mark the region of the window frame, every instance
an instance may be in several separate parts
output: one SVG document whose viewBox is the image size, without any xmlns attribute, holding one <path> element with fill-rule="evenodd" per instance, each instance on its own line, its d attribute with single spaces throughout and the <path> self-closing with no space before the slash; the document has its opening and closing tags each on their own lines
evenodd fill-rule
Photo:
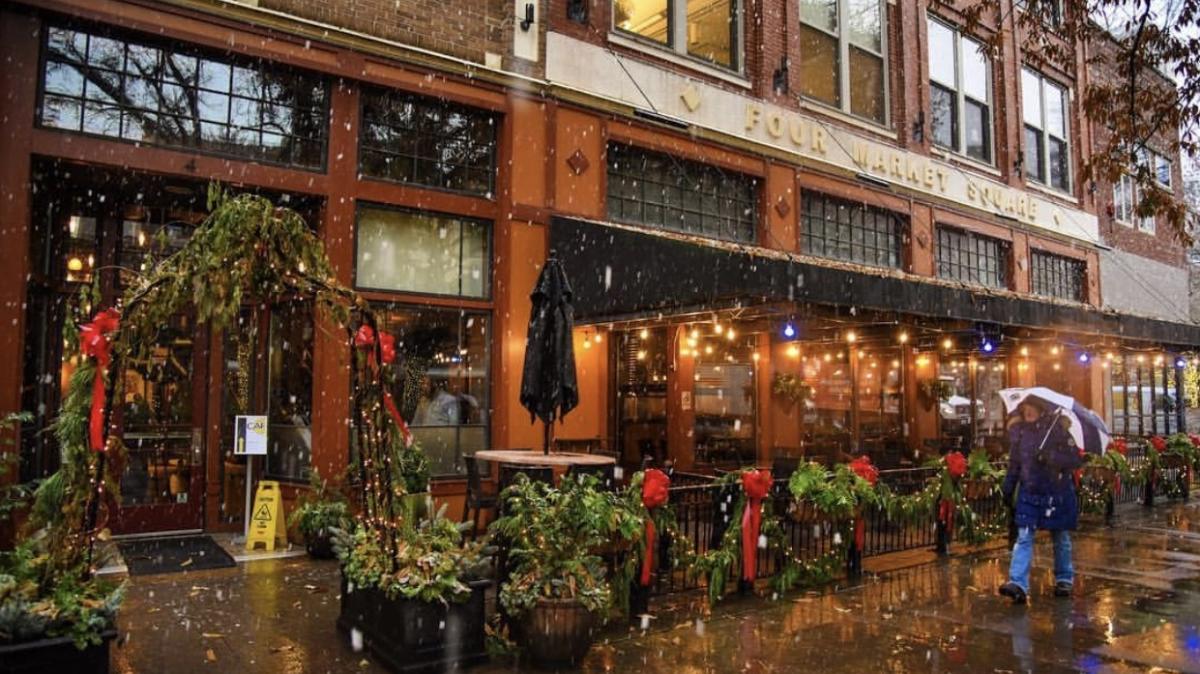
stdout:
<svg viewBox="0 0 1200 674">
<path fill-rule="evenodd" d="M 654 40 L 632 31 L 619 27 L 616 20 L 617 2 L 611 2 L 609 15 L 611 29 L 615 34 L 651 48 L 668 52 L 676 57 L 717 69 L 722 72 L 741 76 L 745 76 L 745 43 L 744 36 L 746 0 L 730 0 L 734 19 L 731 23 L 730 30 L 731 47 L 730 52 L 731 64 L 727 65 L 699 56 L 693 55 L 688 51 L 687 36 L 688 27 L 687 0 L 667 0 L 667 39 L 665 43 Z"/>
<path fill-rule="evenodd" d="M 892 124 L 889 59 L 889 25 L 887 13 L 890 0 L 878 0 L 880 23 L 880 52 L 876 53 L 860 45 L 852 45 L 849 37 L 844 35 L 846 27 L 850 26 L 848 5 L 851 0 L 834 0 L 837 8 L 837 32 L 831 32 L 825 28 L 805 22 L 802 6 L 798 11 L 800 26 L 820 33 L 835 40 L 838 45 L 838 60 L 837 87 L 839 103 L 831 103 L 800 93 L 802 100 L 848 115 L 865 123 L 890 129 Z M 883 108 L 883 120 L 877 120 L 854 113 L 851 95 L 850 53 L 852 46 L 861 49 L 882 60 Z M 802 5 L 805 0 L 798 0 L 797 5 Z"/>
<path fill-rule="evenodd" d="M 1029 269 L 1031 294 L 1039 296 L 1082 303 L 1086 303 L 1087 283 L 1087 266 L 1086 261 L 1038 248 L 1031 248 Z M 1077 274 L 1078 290 L 1076 296 L 1072 297 L 1052 292 L 1046 292 L 1047 288 L 1038 289 L 1038 278 L 1049 281 L 1048 276 L 1059 275 L 1055 269 L 1046 269 L 1039 275 L 1037 266 L 1048 262 L 1060 264 L 1066 267 L 1073 267 Z"/>
<path fill-rule="evenodd" d="M 930 108 L 930 135 L 933 145 L 975 162 L 994 167 L 996 159 L 995 149 L 994 70 L 991 57 L 981 53 L 985 62 L 987 101 L 979 101 L 966 93 L 963 81 L 963 46 L 966 41 L 981 48 L 983 44 L 964 34 L 955 26 L 932 14 L 927 14 L 927 36 L 929 23 L 936 23 L 950 32 L 953 40 L 954 64 L 954 89 L 949 91 L 956 100 L 955 115 L 953 122 L 953 146 L 948 147 L 936 141 L 936 135 L 932 131 L 933 122 L 932 107 L 932 91 L 934 86 L 945 90 L 947 85 L 934 79 L 930 68 L 929 82 L 930 90 L 929 104 Z M 985 108 L 987 115 L 987 138 L 986 149 L 987 157 L 983 159 L 968 154 L 965 141 L 966 131 L 966 104 L 968 100 Z M 926 50 L 926 59 L 930 58 L 929 50 L 933 44 L 927 39 Z"/>
<path fill-rule="evenodd" d="M 757 244 L 762 226 L 762 206 L 764 179 L 760 176 L 725 168 L 714 164 L 674 155 L 655 149 L 651 149 L 614 138 L 605 145 L 605 215 L 610 220 L 658 230 L 742 244 Z M 664 215 L 658 223 L 646 217 L 626 217 L 624 207 L 617 214 L 612 207 L 612 201 L 629 202 L 638 200 L 612 192 L 615 186 L 613 160 L 614 148 L 620 148 L 617 153 L 628 153 L 645 158 L 658 157 L 684 172 L 683 178 L 689 178 L 700 172 L 707 174 L 715 173 L 727 180 L 745 180 L 752 193 L 748 200 L 735 199 L 739 203 L 749 207 L 750 214 L 747 220 L 739 220 L 721 213 L 703 211 L 704 196 L 717 196 L 721 190 L 711 193 L 702 191 L 697 194 L 702 205 L 694 211 L 688 211 L 681 205 L 673 205 L 666 199 L 661 202 L 641 200 L 643 216 L 649 208 L 656 208 Z M 615 178 L 625 177 L 635 181 L 643 188 L 650 185 L 670 186 L 676 176 L 668 172 L 663 179 L 656 175 L 648 179 L 646 173 L 636 175 L 621 169 Z M 667 215 L 668 210 L 683 214 L 694 212 L 700 219 L 700 230 L 690 230 L 671 222 Z M 704 229 L 705 218 L 715 218 L 724 226 L 733 226 L 732 236 L 708 234 Z M 750 229 L 748 238 L 738 238 L 736 229 L 748 225 Z"/>
<path fill-rule="evenodd" d="M 1000 289 L 1010 289 L 1012 285 L 1012 243 L 1004 239 L 979 233 L 973 230 L 950 223 L 936 222 L 935 229 L 937 245 L 935 249 L 935 272 L 938 278 L 964 283 L 985 288 Z M 987 270 L 979 265 L 982 259 L 994 260 L 999 283 L 993 284 L 982 279 Z M 942 256 L 948 252 L 944 238 L 960 237 L 961 246 L 953 252 L 958 253 L 959 259 L 953 261 Z M 966 274 L 942 274 L 943 266 L 957 269 Z M 993 256 L 981 252 L 980 248 L 994 246 L 997 254 Z"/>
<path fill-rule="evenodd" d="M 882 207 L 812 190 L 802 190 L 800 209 L 800 231 L 798 237 L 798 249 L 805 255 L 881 269 L 903 269 L 905 264 L 905 253 L 903 239 L 912 223 L 904 214 Z M 892 232 L 884 232 L 892 242 L 893 247 L 889 249 L 878 246 L 880 232 L 878 228 L 867 229 L 863 224 L 868 215 L 874 224 L 881 217 L 892 219 Z M 876 244 L 869 248 L 875 252 L 876 262 L 867 261 L 865 255 L 855 256 L 855 235 L 856 229 L 859 233 L 858 251 L 867 251 L 867 232 L 871 233 Z M 843 208 L 852 209 L 844 223 L 839 219 L 832 220 L 827 216 L 830 208 Z M 895 255 L 895 264 L 882 264 L 877 261 L 881 250 Z M 822 219 L 821 236 L 815 236 L 812 222 L 814 218 Z M 844 227 L 850 239 L 828 236 L 832 224 L 835 235 L 841 234 Z M 820 199 L 820 215 L 810 212 L 809 206 Z M 843 247 L 850 252 L 849 256 L 841 256 L 836 252 Z M 856 215 L 853 209 L 860 211 L 857 215 L 859 225 L 855 225 Z M 817 252 L 817 242 L 821 250 Z M 834 251 L 830 253 L 831 243 Z"/>
<path fill-rule="evenodd" d="M 370 293 L 384 293 L 417 297 L 439 298 L 474 303 L 494 301 L 495 247 L 495 221 L 490 219 L 448 212 L 382 202 L 358 200 L 355 207 L 352 280 L 354 289 Z M 487 226 L 488 234 L 486 238 L 487 249 L 482 259 L 486 266 L 485 275 L 484 294 L 480 296 L 462 294 L 462 280 L 461 273 L 463 249 L 460 230 L 459 259 L 459 294 L 425 292 L 416 290 L 388 288 L 362 285 L 359 281 L 360 222 L 364 210 L 388 211 L 441 217 L 455 220 L 460 222 L 471 221 Z"/>
<path fill-rule="evenodd" d="M 39 44 L 37 80 L 34 104 L 34 126 L 39 129 L 114 142 L 196 154 L 247 163 L 256 163 L 319 174 L 328 172 L 333 91 L 331 79 L 320 72 L 239 52 L 216 50 L 193 42 L 165 40 L 153 34 L 102 24 L 64 20 L 44 22 Z M 194 119 L 198 130 L 206 123 L 219 124 L 230 129 L 244 128 L 232 122 L 234 99 L 243 99 L 260 105 L 267 101 L 267 97 L 249 98 L 235 92 L 232 86 L 226 93 L 200 86 L 200 61 L 212 61 L 227 65 L 231 73 L 237 67 L 260 73 L 266 70 L 295 77 L 305 77 L 322 87 L 323 101 L 310 111 L 320 113 L 322 117 L 317 127 L 321 134 L 317 150 L 319 161 L 310 164 L 272 159 L 260 155 L 264 149 L 261 111 L 258 131 L 260 143 L 245 147 L 253 153 L 224 151 L 202 143 L 202 133 L 196 135 L 196 143 L 191 145 L 130 138 L 124 134 L 124 118 L 126 109 L 141 110 L 135 106 L 117 106 L 120 121 L 117 135 L 85 131 L 84 109 L 90 100 L 84 92 L 78 96 L 46 91 L 46 73 L 49 62 L 64 62 L 50 56 L 51 30 L 71 31 L 86 36 L 89 43 L 94 36 L 122 43 L 124 53 L 120 75 L 123 91 L 127 78 L 147 79 L 127 71 L 129 46 L 146 47 L 167 54 L 186 56 L 197 60 L 194 86 L 186 87 L 197 93 L 206 92 L 228 97 L 226 123 L 207 120 L 197 111 Z M 76 129 L 46 124 L 43 118 L 46 96 L 70 99 L 80 103 L 80 127 Z M 294 114 L 302 108 L 282 104 Z M 304 138 L 293 133 L 286 136 L 295 139 Z"/>
<path fill-rule="evenodd" d="M 1113 186 L 1113 221 L 1121 225 L 1142 232 L 1152 234 L 1156 233 L 1156 216 L 1138 216 L 1136 212 L 1139 206 L 1141 198 L 1140 190 L 1133 176 L 1133 171 L 1125 171 Z M 1123 193 L 1128 188 L 1129 201 L 1128 205 L 1120 203 L 1125 199 L 1118 200 L 1117 195 L 1119 191 Z"/>
<path fill-rule="evenodd" d="M 1046 76 L 1042 73 L 1027 66 L 1022 66 L 1022 74 L 1029 73 L 1038 81 L 1037 97 L 1040 115 L 1039 126 L 1034 126 L 1024 118 L 1024 100 L 1021 113 L 1021 123 L 1023 131 L 1035 130 L 1041 141 L 1039 161 L 1043 176 L 1035 176 L 1025 166 L 1023 172 L 1027 181 L 1067 195 L 1071 195 L 1074 183 L 1073 151 L 1071 137 L 1072 129 L 1070 121 L 1071 115 L 1071 89 Z M 1047 107 L 1046 88 L 1052 88 L 1061 92 L 1063 113 L 1063 137 L 1049 130 Z M 1053 185 L 1051 180 L 1050 143 L 1053 139 L 1064 143 L 1067 157 L 1064 186 Z M 1021 97 L 1029 95 L 1025 90 L 1022 76 Z M 1022 159 L 1028 150 L 1023 146 Z M 1022 145 L 1026 134 L 1022 132 Z"/>
</svg>

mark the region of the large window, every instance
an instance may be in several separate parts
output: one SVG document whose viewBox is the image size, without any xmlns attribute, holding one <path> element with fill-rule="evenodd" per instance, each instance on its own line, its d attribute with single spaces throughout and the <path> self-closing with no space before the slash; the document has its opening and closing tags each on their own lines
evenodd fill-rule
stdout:
<svg viewBox="0 0 1200 674">
<path fill-rule="evenodd" d="M 931 131 L 933 141 L 941 146 L 983 162 L 992 163 L 991 65 L 980 43 L 961 35 L 944 24 L 931 18 L 928 22 L 928 54 L 930 75 Z"/>
<path fill-rule="evenodd" d="M 800 28 L 803 95 L 880 124 L 887 123 L 886 48 L 885 14 L 882 0 L 800 0 L 801 24 Z"/>
<path fill-rule="evenodd" d="M 1006 241 L 939 224 L 937 230 L 938 237 L 936 253 L 938 276 L 967 283 L 1006 289 L 1009 285 L 1009 245 Z"/>
<path fill-rule="evenodd" d="M 1117 353 L 1105 356 L 1109 374 L 1109 392 L 1107 406 L 1110 412 L 1111 429 L 1116 434 L 1125 435 L 1167 434 L 1180 431 L 1180 416 L 1182 400 L 1176 387 L 1176 371 L 1171 360 L 1158 355 Z"/>
<path fill-rule="evenodd" d="M 322 78 L 271 63 L 139 39 L 110 36 L 97 31 L 50 27 L 46 32 L 45 57 L 38 117 L 42 126 L 154 145 L 191 148 L 244 158 L 319 169 L 324 163 L 329 113 L 327 85 Z"/>
<path fill-rule="evenodd" d="M 404 418 L 410 425 L 414 438 L 429 458 L 433 475 L 450 475 L 463 473 L 461 457 L 488 447 L 488 429 L 490 404 L 489 351 L 489 314 L 464 310 L 392 305 L 377 307 L 380 330 L 395 337 L 399 371 L 392 393 Z"/>
<path fill-rule="evenodd" d="M 616 0 L 613 4 L 613 24 L 617 30 L 667 47 L 677 52 L 731 69 L 739 69 L 739 13 L 740 4 L 738 0 Z"/>
<path fill-rule="evenodd" d="M 697 352 L 694 379 L 696 460 L 701 463 L 729 465 L 745 465 L 753 463 L 756 455 L 756 396 L 754 352 L 755 338 L 752 336 L 735 341 L 717 340 Z"/>
<path fill-rule="evenodd" d="M 1156 224 L 1154 216 L 1138 216 L 1137 212 L 1139 192 L 1135 179 L 1130 173 L 1124 173 L 1113 187 L 1113 212 L 1114 218 L 1118 223 L 1132 227 L 1136 226 L 1140 230 L 1151 233 L 1155 231 Z"/>
<path fill-rule="evenodd" d="M 1066 89 L 1025 67 L 1022 71 L 1022 99 L 1025 143 L 1024 152 L 1024 170 L 1029 179 L 1063 191 L 1070 190 L 1070 156 L 1068 136 L 1068 103 Z"/>
<path fill-rule="evenodd" d="M 723 170 L 716 167 L 626 145 L 613 143 L 608 146 L 607 200 L 609 217 L 614 220 L 658 227 L 669 230 L 740 242 L 755 242 L 759 180 L 751 176 Z"/>
<path fill-rule="evenodd" d="M 484 298 L 490 295 L 490 226 L 487 222 L 427 212 L 377 206 L 366 206 L 359 209 L 357 231 L 356 286 L 366 289 Z"/>
<path fill-rule="evenodd" d="M 869 265 L 897 268 L 901 266 L 900 238 L 905 221 L 892 211 L 807 191 L 803 195 L 801 247 L 806 254 Z"/>
<path fill-rule="evenodd" d="M 1079 260 L 1034 249 L 1031 253 L 1031 286 L 1034 294 L 1081 302 L 1085 300 L 1084 291 L 1085 263 Z"/>
<path fill-rule="evenodd" d="M 492 196 L 496 171 L 497 116 L 492 113 L 432 98 L 383 89 L 364 89 L 362 97 L 362 121 L 360 141 L 360 171 L 368 176 L 444 189 Z"/>
</svg>

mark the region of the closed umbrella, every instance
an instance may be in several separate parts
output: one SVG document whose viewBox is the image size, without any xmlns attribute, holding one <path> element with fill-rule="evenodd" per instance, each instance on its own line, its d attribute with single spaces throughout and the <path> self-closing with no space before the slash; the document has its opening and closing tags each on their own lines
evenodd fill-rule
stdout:
<svg viewBox="0 0 1200 674">
<path fill-rule="evenodd" d="M 553 249 L 531 294 L 532 311 L 527 333 L 525 357 L 520 394 L 520 403 L 531 412 L 531 423 L 536 416 L 544 422 L 544 453 L 548 453 L 551 423 L 556 419 L 564 416 L 577 406 L 579 399 L 573 348 L 573 313 L 571 288 L 562 265 Z"/>
<path fill-rule="evenodd" d="M 1111 438 L 1111 433 L 1102 419 L 1091 410 L 1081 405 L 1071 397 L 1044 387 L 1002 389 L 999 393 L 1009 414 L 1013 413 L 1023 402 L 1030 401 L 1037 403 L 1044 409 L 1057 415 L 1069 419 L 1071 423 L 1068 430 L 1077 447 L 1088 453 L 1103 455 Z"/>
</svg>

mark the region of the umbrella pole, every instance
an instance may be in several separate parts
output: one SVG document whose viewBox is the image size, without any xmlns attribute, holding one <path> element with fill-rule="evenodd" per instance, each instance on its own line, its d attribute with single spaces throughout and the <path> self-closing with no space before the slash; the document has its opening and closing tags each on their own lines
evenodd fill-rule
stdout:
<svg viewBox="0 0 1200 674">
<path fill-rule="evenodd" d="M 545 456 L 548 456 L 549 450 L 549 446 L 551 430 L 551 426 L 552 422 L 544 422 L 544 436 L 543 451 Z"/>
</svg>

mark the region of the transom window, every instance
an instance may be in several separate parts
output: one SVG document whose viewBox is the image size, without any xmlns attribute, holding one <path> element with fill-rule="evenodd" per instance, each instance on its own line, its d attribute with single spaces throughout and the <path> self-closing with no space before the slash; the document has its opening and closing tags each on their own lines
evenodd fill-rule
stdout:
<svg viewBox="0 0 1200 674">
<path fill-rule="evenodd" d="M 367 289 L 479 298 L 490 296 L 490 244 L 491 228 L 488 222 L 429 212 L 379 206 L 364 206 L 359 209 L 357 226 L 356 287 Z"/>
<path fill-rule="evenodd" d="M 887 123 L 887 109 L 885 12 L 881 0 L 800 0 L 801 24 L 800 28 L 803 95 L 880 124 Z"/>
<path fill-rule="evenodd" d="M 607 184 L 608 213 L 611 219 L 726 240 L 752 243 L 756 240 L 759 181 L 751 176 L 721 169 L 717 167 L 627 145 L 610 143 L 607 150 L 608 175 Z"/>
<path fill-rule="evenodd" d="M 928 52 L 931 83 L 931 135 L 935 144 L 984 162 L 992 163 L 991 66 L 981 43 L 963 36 L 939 21 L 930 18 L 928 22 Z"/>
<path fill-rule="evenodd" d="M 738 70 L 741 66 L 739 62 L 740 2 L 736 0 L 616 0 L 613 4 L 613 25 L 617 30 L 666 47 L 681 54 L 700 59 L 729 69 Z"/>
<path fill-rule="evenodd" d="M 161 146 L 191 148 L 232 156 L 311 168 L 323 168 L 329 115 L 327 83 L 320 77 L 263 61 L 220 54 L 143 39 L 118 37 L 92 30 L 52 27 L 47 30 L 38 119 L 41 126 Z"/>
<path fill-rule="evenodd" d="M 1006 289 L 1009 285 L 1009 244 L 1003 240 L 944 225 L 938 225 L 937 266 L 937 276 L 966 283 Z"/>
<path fill-rule="evenodd" d="M 1029 179 L 1063 191 L 1070 190 L 1070 157 L 1068 135 L 1068 105 L 1066 89 L 1050 81 L 1037 72 L 1024 68 L 1022 72 L 1022 100 L 1025 135 L 1024 170 Z"/>
<path fill-rule="evenodd" d="M 905 221 L 902 217 L 888 210 L 812 192 L 804 192 L 802 200 L 802 218 L 801 249 L 806 254 L 869 265 L 897 268 L 901 265 L 900 238 Z"/>
<path fill-rule="evenodd" d="M 1075 259 L 1038 250 L 1031 250 L 1031 287 L 1034 294 L 1081 302 L 1084 301 L 1084 279 L 1086 268 L 1084 262 Z"/>
<path fill-rule="evenodd" d="M 436 99 L 401 92 L 378 89 L 364 89 L 362 96 L 362 121 L 360 141 L 360 170 L 364 175 L 437 188 L 492 196 L 496 171 L 497 114 Z"/>
</svg>

